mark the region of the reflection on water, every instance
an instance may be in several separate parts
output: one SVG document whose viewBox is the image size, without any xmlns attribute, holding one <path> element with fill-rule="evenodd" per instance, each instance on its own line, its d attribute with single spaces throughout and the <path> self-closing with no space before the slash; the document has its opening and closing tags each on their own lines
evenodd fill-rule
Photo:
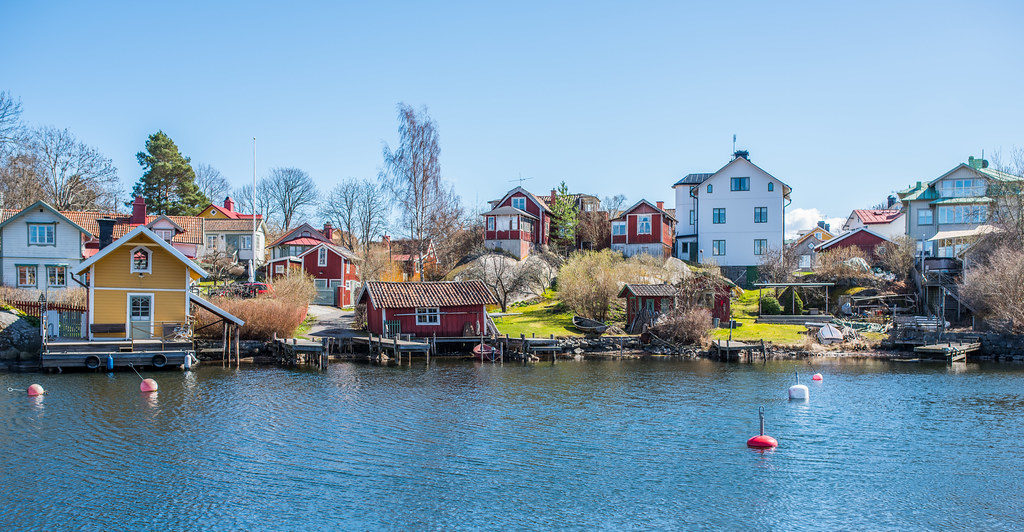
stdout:
<svg viewBox="0 0 1024 532">
<path fill-rule="evenodd" d="M 0 483 L 0 529 L 113 528 L 188 529 L 657 528 L 875 529 L 880 528 L 1021 528 L 1024 514 L 1012 496 L 1023 488 L 1017 438 L 1024 428 L 1024 368 L 1013 365 L 894 364 L 864 360 L 728 365 L 705 361 L 624 361 L 497 365 L 444 360 L 427 367 L 421 361 L 398 368 L 336 363 L 325 373 L 271 369 L 205 367 L 193 373 L 157 372 L 160 392 L 140 394 L 135 374 L 0 375 L 0 390 L 39 382 L 49 391 L 44 398 L 9 392 L 0 407 L 7 431 L 0 441 L 0 458 L 6 482 Z M 800 379 L 810 388 L 810 402 L 787 401 L 794 370 L 824 373 L 823 383 Z M 766 408 L 766 433 L 780 440 L 776 450 L 751 451 L 744 442 L 758 431 L 757 408 Z"/>
</svg>

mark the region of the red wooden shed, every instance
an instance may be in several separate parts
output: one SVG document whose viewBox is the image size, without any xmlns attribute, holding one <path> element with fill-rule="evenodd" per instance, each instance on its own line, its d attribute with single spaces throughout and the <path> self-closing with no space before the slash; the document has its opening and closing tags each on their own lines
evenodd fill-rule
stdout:
<svg viewBox="0 0 1024 532">
<path fill-rule="evenodd" d="M 357 304 L 366 304 L 368 330 L 375 335 L 382 335 L 386 329 L 388 333 L 410 334 L 419 337 L 452 337 L 475 336 L 486 328 L 487 320 L 486 306 L 497 304 L 495 297 L 483 282 L 475 280 L 447 282 L 366 282 L 357 298 Z"/>
<path fill-rule="evenodd" d="M 815 251 L 819 253 L 825 253 L 837 249 L 851 247 L 857 247 L 871 260 L 877 259 L 876 248 L 880 245 L 891 242 L 890 240 L 885 237 L 866 228 L 859 228 L 826 241 L 815 247 Z"/>
</svg>

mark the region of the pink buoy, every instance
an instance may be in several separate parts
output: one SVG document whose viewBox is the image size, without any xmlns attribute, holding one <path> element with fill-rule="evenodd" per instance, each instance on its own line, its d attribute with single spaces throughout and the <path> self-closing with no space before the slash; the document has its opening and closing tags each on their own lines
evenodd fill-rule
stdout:
<svg viewBox="0 0 1024 532">
<path fill-rule="evenodd" d="M 44 395 L 45 391 L 41 385 L 37 384 L 32 384 L 28 387 L 27 392 L 28 396 L 39 396 Z"/>
<path fill-rule="evenodd" d="M 155 380 L 150 378 L 145 378 L 140 384 L 140 392 L 153 392 L 158 390 L 158 385 Z"/>
<path fill-rule="evenodd" d="M 823 379 L 822 375 L 819 373 L 817 373 L 812 376 L 812 381 L 822 381 Z"/>
<path fill-rule="evenodd" d="M 764 407 L 759 407 L 760 434 L 750 438 L 747 442 L 747 446 L 752 448 L 765 449 L 774 448 L 778 446 L 778 443 L 776 439 L 770 436 L 764 434 Z"/>
</svg>

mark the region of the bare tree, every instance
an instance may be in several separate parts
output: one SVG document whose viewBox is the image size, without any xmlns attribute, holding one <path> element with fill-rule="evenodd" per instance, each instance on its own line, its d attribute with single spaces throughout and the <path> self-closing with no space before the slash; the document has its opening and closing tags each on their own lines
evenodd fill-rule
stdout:
<svg viewBox="0 0 1024 532">
<path fill-rule="evenodd" d="M 92 210 L 113 208 L 119 183 L 116 170 L 111 160 L 105 157 L 93 148 L 77 140 L 68 130 L 42 126 L 31 133 L 28 147 L 36 160 L 44 196 L 55 208 L 62 210 Z"/>
<path fill-rule="evenodd" d="M 323 219 L 342 231 L 342 243 L 351 250 L 355 250 L 356 218 L 356 212 L 360 194 L 360 183 L 352 178 L 348 178 L 334 186 L 329 193 L 325 195 L 320 210 L 320 215 Z"/>
<path fill-rule="evenodd" d="M 268 189 L 271 201 L 276 207 L 282 218 L 282 225 L 285 230 L 290 229 L 296 216 L 302 214 L 304 210 L 315 205 L 319 195 L 317 187 L 309 174 L 300 169 L 292 167 L 279 167 L 271 170 Z"/>
<path fill-rule="evenodd" d="M 21 209 L 26 207 L 44 196 L 41 184 L 42 180 L 38 174 L 39 166 L 38 162 L 31 152 L 23 151 L 0 156 L 0 200 L 2 200 L 1 208 Z"/>
<path fill-rule="evenodd" d="M 273 200 L 270 190 L 270 183 L 269 179 L 265 178 L 257 182 L 256 186 L 255 205 L 253 201 L 252 185 L 246 185 L 237 189 L 234 194 L 236 199 L 240 204 L 253 210 L 255 214 L 260 214 L 269 228 L 274 228 L 276 219 L 278 214 L 277 205 Z"/>
<path fill-rule="evenodd" d="M 3 154 L 11 146 L 15 144 L 21 139 L 24 128 L 21 119 L 22 107 L 20 101 L 15 99 L 7 90 L 0 93 L 0 154 Z"/>
<path fill-rule="evenodd" d="M 999 325 L 1012 332 L 1024 332 L 1024 258 L 1019 251 L 1008 247 L 1001 247 L 990 253 L 986 258 L 986 262 L 966 271 L 959 289 L 961 294 L 981 318 L 989 320 L 991 325 Z"/>
<path fill-rule="evenodd" d="M 371 243 L 385 232 L 387 227 L 387 217 L 389 210 L 387 202 L 387 194 L 383 187 L 377 183 L 369 180 L 364 180 L 356 186 L 355 224 L 358 239 L 362 246 L 363 255 L 369 255 Z"/>
<path fill-rule="evenodd" d="M 223 200 L 230 190 L 230 184 L 220 171 L 208 164 L 197 164 L 193 166 L 196 183 L 202 193 L 213 202 L 216 203 Z"/>
<path fill-rule="evenodd" d="M 519 261 L 502 254 L 488 254 L 480 258 L 464 271 L 463 277 L 480 280 L 494 291 L 502 312 L 506 312 L 510 304 L 517 298 L 535 293 L 534 284 L 544 276 L 535 271 L 538 266 L 537 261 Z"/>
<path fill-rule="evenodd" d="M 916 241 L 912 238 L 906 235 L 901 235 L 888 242 L 883 243 L 876 248 L 875 253 L 881 266 L 895 275 L 898 280 L 908 280 L 915 263 Z"/>
<path fill-rule="evenodd" d="M 621 215 L 627 199 L 625 195 L 620 194 L 612 197 L 605 197 L 602 203 L 604 209 L 608 214 L 609 219 L 613 219 Z"/>
<path fill-rule="evenodd" d="M 381 176 L 391 192 L 402 217 L 402 223 L 414 245 L 419 259 L 417 269 L 422 276 L 423 260 L 432 237 L 441 237 L 451 230 L 451 223 L 461 217 L 461 206 L 458 197 L 442 179 L 439 161 L 439 138 L 436 125 L 424 108 L 419 116 L 409 105 L 399 104 L 399 143 L 395 148 L 385 145 L 383 151 L 385 169 Z"/>
<path fill-rule="evenodd" d="M 765 251 L 757 267 L 759 277 L 761 282 L 776 283 L 789 282 L 793 274 L 798 268 L 798 258 L 794 249 L 790 246 L 784 246 L 782 247 L 772 247 Z"/>
</svg>

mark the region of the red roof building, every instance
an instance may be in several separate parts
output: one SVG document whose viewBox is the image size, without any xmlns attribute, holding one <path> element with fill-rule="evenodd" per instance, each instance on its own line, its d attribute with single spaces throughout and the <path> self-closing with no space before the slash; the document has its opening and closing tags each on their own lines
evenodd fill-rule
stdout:
<svg viewBox="0 0 1024 532">
<path fill-rule="evenodd" d="M 284 235 L 271 245 L 272 258 L 266 264 L 266 278 L 271 279 L 288 275 L 301 270 L 313 277 L 318 293 L 314 302 L 318 304 L 344 307 L 352 305 L 354 298 L 360 287 L 359 274 L 359 259 L 351 250 L 330 241 L 326 235 L 334 234 L 330 224 L 325 224 L 323 232 L 318 231 L 307 224 L 303 224 Z"/>
<path fill-rule="evenodd" d="M 521 187 L 516 187 L 510 191 L 501 199 L 493 203 L 494 207 L 489 211 L 482 214 L 485 218 L 484 243 L 487 249 L 500 249 L 508 252 L 519 259 L 523 259 L 538 246 L 547 245 L 549 241 L 550 221 L 552 212 L 546 203 Z"/>
<path fill-rule="evenodd" d="M 357 297 L 357 304 L 365 304 L 368 330 L 375 335 L 409 334 L 419 337 L 475 337 L 488 329 L 487 305 L 497 304 L 494 294 L 479 280 L 450 282 L 367 282 Z"/>
<path fill-rule="evenodd" d="M 815 247 L 816 253 L 826 253 L 838 249 L 853 247 L 859 248 L 862 252 L 869 260 L 873 260 L 877 259 L 876 248 L 880 245 L 891 242 L 890 240 L 879 234 L 865 228 L 859 228 L 824 242 Z"/>
<path fill-rule="evenodd" d="M 611 220 L 611 248 L 620 252 L 627 257 L 642 253 L 668 258 L 672 253 L 672 245 L 675 238 L 675 218 L 664 209 L 664 202 L 651 203 L 646 200 L 642 200 L 625 210 L 619 217 Z"/>
<path fill-rule="evenodd" d="M 904 212 L 898 209 L 858 209 L 852 211 L 842 228 L 845 233 L 861 228 L 866 228 L 890 240 L 907 232 Z"/>
</svg>

